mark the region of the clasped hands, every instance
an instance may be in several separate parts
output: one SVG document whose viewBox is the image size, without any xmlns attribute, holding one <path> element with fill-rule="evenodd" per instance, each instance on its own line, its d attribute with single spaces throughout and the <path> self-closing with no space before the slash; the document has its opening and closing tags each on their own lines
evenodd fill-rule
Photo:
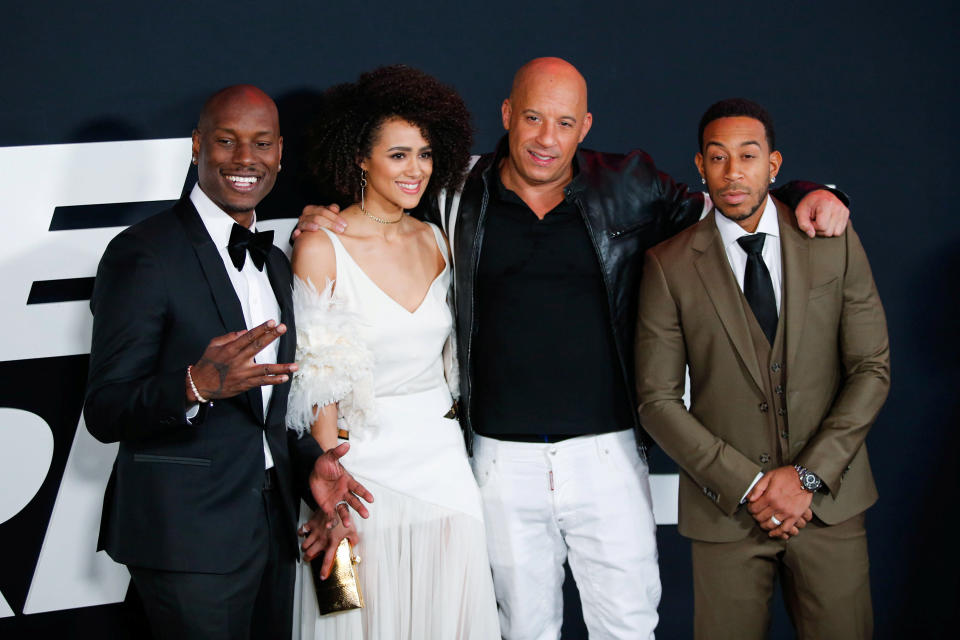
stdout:
<svg viewBox="0 0 960 640">
<path fill-rule="evenodd" d="M 747 509 L 760 527 L 766 531 L 771 538 L 779 538 L 786 540 L 799 533 L 813 517 L 810 507 L 813 495 L 802 487 L 797 470 L 792 466 L 784 466 L 765 473 L 751 491 L 748 497 Z M 780 522 L 778 526 L 773 518 Z"/>
</svg>

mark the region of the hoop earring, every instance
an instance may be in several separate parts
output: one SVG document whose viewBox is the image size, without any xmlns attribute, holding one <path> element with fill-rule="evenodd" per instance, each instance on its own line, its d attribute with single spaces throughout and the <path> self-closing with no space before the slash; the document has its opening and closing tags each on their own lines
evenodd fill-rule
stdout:
<svg viewBox="0 0 960 640">
<path fill-rule="evenodd" d="M 706 182 L 705 178 L 701 177 L 701 181 L 705 186 Z"/>
<path fill-rule="evenodd" d="M 366 173 L 365 169 L 361 169 L 360 187 L 361 191 L 361 211 L 365 211 L 365 187 L 367 186 Z"/>
<path fill-rule="evenodd" d="M 770 184 L 775 183 L 776 179 L 776 176 L 772 176 L 770 179 Z"/>
</svg>

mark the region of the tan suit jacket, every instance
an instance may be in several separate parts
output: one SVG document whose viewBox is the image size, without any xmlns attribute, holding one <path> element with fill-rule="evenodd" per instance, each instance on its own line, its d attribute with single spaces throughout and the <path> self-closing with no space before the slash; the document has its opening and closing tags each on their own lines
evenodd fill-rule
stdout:
<svg viewBox="0 0 960 640">
<path fill-rule="evenodd" d="M 830 493 L 814 495 L 812 510 L 826 524 L 839 523 L 865 510 L 878 499 L 864 440 L 887 395 L 890 383 L 888 338 L 885 317 L 864 250 L 851 225 L 841 237 L 810 239 L 797 228 L 793 214 L 778 203 L 783 275 L 782 303 L 779 332 L 784 333 L 785 386 L 783 398 L 770 397 L 751 336 L 749 309 L 731 270 L 713 214 L 647 253 L 640 291 L 636 351 L 637 382 L 640 420 L 649 433 L 682 468 L 679 493 L 679 533 L 708 543 L 741 540 L 756 524 L 739 501 L 758 472 L 797 462 L 820 475 Z M 771 433 L 766 406 L 785 405 L 789 430 L 788 439 Z M 691 403 L 689 412 L 682 402 L 686 364 L 690 367 Z M 778 451 L 771 451 L 771 442 L 777 442 Z"/>
</svg>

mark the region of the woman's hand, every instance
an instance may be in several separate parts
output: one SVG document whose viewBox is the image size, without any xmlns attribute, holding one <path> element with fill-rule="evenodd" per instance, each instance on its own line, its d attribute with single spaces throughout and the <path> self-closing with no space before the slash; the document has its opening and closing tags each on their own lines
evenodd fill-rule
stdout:
<svg viewBox="0 0 960 640">
<path fill-rule="evenodd" d="M 352 526 L 346 526 L 335 516 L 337 521 L 334 525 L 322 511 L 316 511 L 310 519 L 300 527 L 299 534 L 305 538 L 301 545 L 304 560 L 311 561 L 322 553 L 324 554 L 321 570 L 321 577 L 325 580 L 329 575 L 337 549 L 342 539 L 347 538 L 351 545 L 358 545 L 360 536 Z M 327 527 L 332 524 L 332 528 Z"/>
<path fill-rule="evenodd" d="M 317 458 L 309 478 L 309 485 L 313 498 L 327 519 L 327 527 L 331 528 L 341 521 L 347 526 L 351 525 L 349 508 L 353 508 L 362 518 L 369 517 L 369 512 L 360 500 L 360 498 L 371 504 L 374 499 L 371 493 L 350 474 L 339 462 L 340 458 L 348 452 L 350 445 L 345 442 L 333 449 L 326 451 Z"/>
</svg>

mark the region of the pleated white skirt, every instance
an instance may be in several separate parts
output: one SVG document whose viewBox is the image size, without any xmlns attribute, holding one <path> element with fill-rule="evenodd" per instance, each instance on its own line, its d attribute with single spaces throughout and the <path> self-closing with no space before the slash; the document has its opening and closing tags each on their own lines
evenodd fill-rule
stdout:
<svg viewBox="0 0 960 640">
<path fill-rule="evenodd" d="M 480 496 L 466 455 L 458 423 L 442 417 L 451 405 L 446 387 L 425 392 L 377 399 L 378 428 L 364 439 L 351 439 L 351 451 L 343 458 L 344 466 L 375 495 L 368 520 L 354 517 L 361 540 L 355 552 L 362 557 L 358 572 L 365 602 L 364 609 L 319 617 L 309 567 L 302 565 L 300 579 L 300 630 L 302 640 L 356 639 L 399 640 L 500 639 L 497 610 L 488 560 Z"/>
</svg>

